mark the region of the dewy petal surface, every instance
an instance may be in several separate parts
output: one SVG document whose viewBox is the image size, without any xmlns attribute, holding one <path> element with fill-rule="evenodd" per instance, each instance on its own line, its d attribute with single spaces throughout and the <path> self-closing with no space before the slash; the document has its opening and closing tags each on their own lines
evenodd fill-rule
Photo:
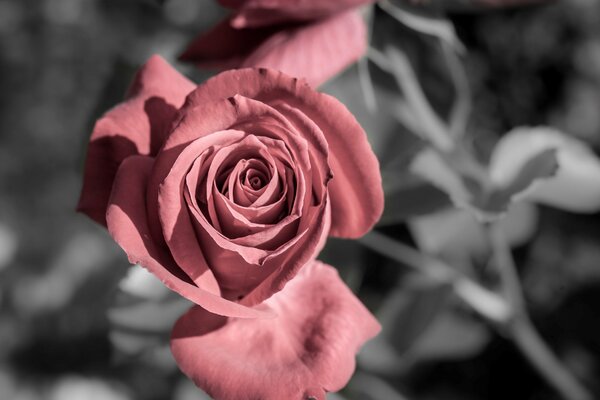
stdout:
<svg viewBox="0 0 600 400">
<path fill-rule="evenodd" d="M 147 182 L 153 166 L 153 159 L 146 156 L 131 156 L 123 162 L 117 174 L 107 213 L 107 220 L 109 232 L 115 241 L 123 248 L 132 264 L 140 264 L 160 279 L 166 286 L 209 311 L 215 314 L 245 318 L 269 317 L 273 315 L 269 309 L 251 308 L 226 300 L 220 297 L 216 283 L 210 271 L 205 271 L 204 287 L 199 287 L 200 280 L 196 278 L 196 286 L 192 283 L 191 279 L 180 269 L 162 244 L 156 244 L 150 235 L 146 213 L 145 196 Z"/>
<path fill-rule="evenodd" d="M 198 307 L 194 307 L 174 325 L 171 343 L 171 349 L 179 366 L 196 384 L 218 400 L 248 400 L 252 399 L 275 400 L 305 400 L 311 397 L 325 400 L 325 392 L 339 390 L 348 382 L 354 370 L 356 353 L 363 343 L 377 334 L 381 328 L 376 320 L 340 279 L 335 269 L 316 260 L 303 268 L 296 278 L 288 283 L 284 289 L 265 302 L 279 314 L 275 319 L 257 320 L 228 319 L 210 314 Z"/>
<path fill-rule="evenodd" d="M 354 117 L 343 104 L 333 97 L 317 92 L 307 84 L 278 71 L 263 68 L 226 71 L 207 81 L 188 96 L 184 110 L 201 106 L 207 102 L 220 98 L 225 99 L 237 94 L 270 104 L 296 126 L 301 125 L 307 120 L 321 129 L 328 144 L 329 152 L 329 161 L 334 177 L 328 184 L 331 202 L 332 218 L 331 234 L 340 237 L 359 237 L 368 231 L 380 217 L 383 210 L 383 193 L 378 161 L 371 149 L 364 131 Z"/>
<path fill-rule="evenodd" d="M 124 102 L 115 107 L 98 120 L 91 135 L 85 167 L 83 186 L 77 209 L 101 224 L 106 226 L 106 209 L 115 175 L 122 161 L 129 156 L 138 154 L 145 155 L 154 155 L 163 143 L 177 110 L 183 103 L 187 94 L 197 86 L 180 74 L 159 56 L 153 56 L 139 71 L 135 77 Z"/>
</svg>

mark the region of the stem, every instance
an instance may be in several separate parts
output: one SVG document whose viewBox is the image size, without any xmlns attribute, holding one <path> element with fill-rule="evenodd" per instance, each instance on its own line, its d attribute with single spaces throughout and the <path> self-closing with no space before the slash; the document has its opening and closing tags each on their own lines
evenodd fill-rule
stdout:
<svg viewBox="0 0 600 400">
<path fill-rule="evenodd" d="M 442 151 L 450 151 L 454 147 L 454 143 L 450 136 L 448 129 L 446 125 L 431 106 L 407 57 L 402 51 L 392 46 L 387 46 L 385 52 L 389 61 L 388 64 L 391 70 L 393 76 L 404 95 L 413 112 L 418 119 L 422 126 L 421 133 L 436 148 Z"/>
<path fill-rule="evenodd" d="M 379 0 L 378 3 L 381 9 L 402 24 L 415 31 L 439 38 L 455 48 L 457 50 L 461 52 L 465 51 L 464 45 L 458 38 L 454 27 L 450 20 L 439 14 L 439 10 L 433 14 L 419 14 L 405 10 L 404 7 L 392 2 L 389 0 Z"/>
<path fill-rule="evenodd" d="M 358 240 L 365 246 L 396 261 L 415 269 L 438 282 L 451 285 L 457 296 L 483 317 L 496 324 L 502 324 L 509 320 L 510 311 L 504 299 L 499 296 L 452 267 L 439 260 L 421 253 L 417 250 L 376 231 L 372 231 Z"/>
<path fill-rule="evenodd" d="M 374 88 L 369 66 L 369 58 L 365 55 L 358 60 L 358 69 L 359 81 L 364 97 L 365 104 L 369 113 L 375 114 L 377 110 L 377 102 Z M 364 14 L 368 29 L 367 43 L 371 43 L 374 15 L 374 6 L 369 6 L 365 9 Z"/>
<path fill-rule="evenodd" d="M 567 400 L 592 400 L 593 398 L 583 386 L 573 377 L 536 331 L 528 316 L 520 282 L 510 248 L 505 239 L 504 233 L 496 222 L 485 226 L 493 250 L 493 254 L 500 277 L 503 290 L 513 310 L 513 319 L 504 325 L 514 342 L 532 365 L 551 386 Z"/>
<path fill-rule="evenodd" d="M 459 56 L 454 49 L 444 41 L 440 41 L 441 48 L 447 63 L 450 76 L 456 93 L 454 103 L 451 111 L 449 125 L 450 135 L 456 140 L 463 136 L 466 130 L 469 116 L 472 108 L 471 99 L 471 94 L 467 74 Z"/>
</svg>

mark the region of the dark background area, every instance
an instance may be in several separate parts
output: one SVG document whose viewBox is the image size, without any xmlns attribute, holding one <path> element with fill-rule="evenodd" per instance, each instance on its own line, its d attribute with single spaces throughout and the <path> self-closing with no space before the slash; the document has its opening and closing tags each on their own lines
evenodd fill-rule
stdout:
<svg viewBox="0 0 600 400">
<path fill-rule="evenodd" d="M 0 0 L 0 399 L 29 400 L 204 399 L 174 367 L 167 353 L 143 360 L 118 357 L 108 338 L 109 325 L 105 313 L 128 262 L 103 229 L 74 211 L 80 189 L 86 145 L 94 120 L 121 98 L 136 68 L 157 52 L 199 83 L 210 74 L 176 62 L 176 57 L 190 39 L 222 17 L 223 11 L 209 0 Z M 514 126 L 549 124 L 590 143 L 598 154 L 600 147 L 600 4 L 592 0 L 573 0 L 517 9 L 450 15 L 468 50 L 465 60 L 475 101 L 468 134 L 484 153 L 494 139 Z M 566 366 L 600 394 L 600 215 L 576 215 L 540 207 L 540 221 L 531 240 L 515 249 L 533 319 L 546 339 L 564 359 Z M 457 357 L 435 358 L 415 364 L 410 370 L 386 375 L 387 381 L 412 399 L 553 399 L 557 398 L 503 336 L 476 320 L 487 334 L 479 346 Z M 332 242 L 325 254 L 372 308 L 393 292 L 396 281 L 405 279 L 406 271 L 354 244 Z M 418 70 L 429 93 L 435 97 L 440 90 L 424 69 Z M 403 226 L 393 226 L 389 232 L 409 242 L 413 240 Z M 364 398 L 358 383 L 346 391 L 347 398 Z M 356 70 L 352 68 L 329 86 L 344 85 Z M 360 107 L 361 95 L 349 99 L 349 106 Z M 392 36 L 402 33 L 382 23 Z M 427 52 L 419 54 L 420 62 L 427 64 Z"/>
</svg>

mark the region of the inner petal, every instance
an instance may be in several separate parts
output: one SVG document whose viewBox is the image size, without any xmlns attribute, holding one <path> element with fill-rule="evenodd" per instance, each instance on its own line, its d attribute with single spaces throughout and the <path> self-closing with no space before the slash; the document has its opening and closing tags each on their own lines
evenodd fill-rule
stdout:
<svg viewBox="0 0 600 400">
<path fill-rule="evenodd" d="M 273 164 L 274 162 L 269 155 L 265 155 L 269 160 L 263 158 L 245 159 L 240 160 L 230 175 L 229 180 L 228 193 L 227 195 L 232 202 L 247 207 L 254 203 L 257 199 L 265 190 L 266 186 L 277 172 Z"/>
<path fill-rule="evenodd" d="M 242 183 L 249 190 L 255 192 L 265 187 L 265 186 L 270 180 L 270 174 L 265 174 L 265 172 L 258 168 L 252 167 L 249 166 L 244 174 L 245 176 Z"/>
</svg>

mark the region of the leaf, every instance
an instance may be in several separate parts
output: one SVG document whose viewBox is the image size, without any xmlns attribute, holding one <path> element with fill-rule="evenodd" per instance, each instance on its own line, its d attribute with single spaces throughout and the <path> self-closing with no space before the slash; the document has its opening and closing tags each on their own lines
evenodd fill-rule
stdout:
<svg viewBox="0 0 600 400">
<path fill-rule="evenodd" d="M 459 259 L 469 259 L 487 254 L 490 246 L 485 238 L 485 233 L 483 227 L 469 211 L 461 209 L 447 209 L 438 212 L 414 218 L 409 221 L 409 227 L 413 236 L 421 249 L 430 254 L 442 254 Z M 526 243 L 534 234 L 538 225 L 538 211 L 535 205 L 521 202 L 511 206 L 505 217 L 499 223 L 509 243 L 513 247 Z"/>
<path fill-rule="evenodd" d="M 381 334 L 367 344 L 359 356 L 361 366 L 375 373 L 388 374 L 397 374 L 406 372 L 416 363 L 434 360 L 454 360 L 467 358 L 478 354 L 490 339 L 490 334 L 483 324 L 453 307 L 451 288 L 447 286 L 432 285 L 428 283 L 424 285 L 422 281 L 413 280 L 408 286 L 395 289 L 385 301 L 378 313 L 378 317 L 383 327 Z"/>
<path fill-rule="evenodd" d="M 482 323 L 467 316 L 451 310 L 445 312 L 440 314 L 419 339 L 414 347 L 410 349 L 409 355 L 413 360 L 421 362 L 433 360 L 459 360 L 468 358 L 477 355 L 487 344 L 491 337 L 489 330 Z"/>
<path fill-rule="evenodd" d="M 440 285 L 417 275 L 412 275 L 402 286 L 397 288 L 389 294 L 376 315 L 382 326 L 382 331 L 377 337 L 366 343 L 359 356 L 360 365 L 373 372 L 388 374 L 395 374 L 403 372 L 407 365 L 403 356 L 414 344 L 436 317 L 443 309 L 451 289 L 445 285 Z"/>
<path fill-rule="evenodd" d="M 428 148 L 420 152 L 413 160 L 410 166 L 410 170 L 414 173 L 430 182 L 438 188 L 448 194 L 448 195 L 456 205 L 461 206 L 469 202 L 473 196 L 463 179 L 439 153 L 432 149 Z"/>
<path fill-rule="evenodd" d="M 521 201 L 532 201 L 576 212 L 595 212 L 600 210 L 600 160 L 586 144 L 550 128 L 539 127 L 537 128 L 518 128 L 510 132 L 500 140 L 492 154 L 488 170 L 469 161 L 469 155 L 459 151 L 443 153 L 428 149 L 424 150 L 415 157 L 410 166 L 411 171 L 427 180 L 448 194 L 457 207 L 469 209 L 480 220 L 494 220 L 505 214 L 513 203 Z"/>
<path fill-rule="evenodd" d="M 157 278 L 139 265 L 131 267 L 127 276 L 120 282 L 118 291 L 113 301 L 107 312 L 107 316 L 110 323 L 110 330 L 109 337 L 114 347 L 124 356 L 132 357 L 146 355 L 154 352 L 167 345 L 173 325 L 178 318 L 193 305 L 187 300 L 166 288 Z"/>
<path fill-rule="evenodd" d="M 524 190 L 514 193 L 512 197 L 518 200 L 530 200 L 575 212 L 595 212 L 600 210 L 600 160 L 586 144 L 551 128 L 545 127 L 526 128 L 522 127 L 515 129 L 504 136 L 497 145 L 492 155 L 490 163 L 490 177 L 495 186 L 501 188 L 512 187 L 522 189 L 526 180 L 531 180 L 531 184 Z M 551 167 L 550 153 L 555 152 L 558 169 L 554 175 L 549 174 Z M 529 179 L 537 174 L 539 179 Z"/>
<path fill-rule="evenodd" d="M 18 248 L 19 244 L 18 238 L 14 231 L 8 226 L 0 223 L 0 271 L 1 271 L 12 263 L 17 253 Z"/>
<path fill-rule="evenodd" d="M 559 167 L 556 153 L 556 149 L 550 148 L 533 155 L 521 165 L 519 170 L 506 182 L 502 182 L 501 186 L 492 179 L 492 189 L 489 194 L 478 198 L 476 202 L 485 202 L 481 204 L 475 204 L 488 212 L 497 212 L 502 213 L 507 211 L 512 201 L 521 198 L 526 191 L 541 179 L 551 178 L 555 175 Z"/>
<path fill-rule="evenodd" d="M 429 214 L 447 207 L 452 204 L 451 200 L 447 194 L 423 179 L 409 172 L 397 171 L 399 172 L 383 171 L 382 174 L 385 198 L 385 206 L 383 214 L 377 226 L 383 226 L 401 223 L 412 217 Z"/>
</svg>

